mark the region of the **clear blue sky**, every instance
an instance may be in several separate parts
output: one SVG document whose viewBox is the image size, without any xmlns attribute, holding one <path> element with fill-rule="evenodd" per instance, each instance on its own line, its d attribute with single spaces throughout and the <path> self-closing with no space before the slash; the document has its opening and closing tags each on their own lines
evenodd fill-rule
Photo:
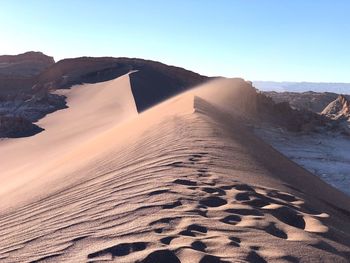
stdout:
<svg viewBox="0 0 350 263">
<path fill-rule="evenodd" d="M 189 0 L 151 0 L 117 1 L 61 0 L 57 1 L 41 0 L 1 0 L 0 5 L 0 54 L 15 54 L 30 50 L 40 51 L 53 56 L 57 60 L 68 57 L 87 56 L 121 56 L 146 58 L 184 67 L 207 75 L 238 76 L 253 80 L 340 82 L 350 82 L 350 1 L 346 0 Z"/>
</svg>

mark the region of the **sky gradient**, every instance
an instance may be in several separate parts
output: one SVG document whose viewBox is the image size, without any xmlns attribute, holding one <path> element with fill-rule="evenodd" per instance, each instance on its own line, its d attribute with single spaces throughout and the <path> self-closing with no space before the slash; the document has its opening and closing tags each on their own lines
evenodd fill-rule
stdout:
<svg viewBox="0 0 350 263">
<path fill-rule="evenodd" d="M 70 57 L 87 56 L 120 56 L 145 58 L 183 67 L 210 76 L 241 77 L 252 80 L 335 82 L 350 82 L 350 1 L 344 0 L 220 0 L 175 0 L 171 1 L 157 0 L 117 1 L 85 1 L 3 0 L 0 4 L 0 54 L 16 54 L 31 50 L 40 51 L 52 56 L 57 60 Z"/>
</svg>

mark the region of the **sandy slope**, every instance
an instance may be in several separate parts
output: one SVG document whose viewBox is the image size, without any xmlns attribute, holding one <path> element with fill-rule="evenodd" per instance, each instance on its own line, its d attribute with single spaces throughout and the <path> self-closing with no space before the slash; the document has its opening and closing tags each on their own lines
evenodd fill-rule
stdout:
<svg viewBox="0 0 350 263">
<path fill-rule="evenodd" d="M 240 80 L 222 80 L 204 86 L 171 99 L 123 123 L 105 121 L 101 127 L 84 126 L 94 122 L 104 121 L 105 117 L 118 116 L 121 107 L 130 115 L 134 115 L 135 105 L 131 105 L 129 95 L 117 100 L 124 106 L 104 108 L 93 117 L 70 114 L 87 100 L 79 99 L 85 92 L 83 87 L 72 96 L 70 108 L 57 113 L 43 120 L 46 124 L 62 123 L 59 114 L 66 115 L 73 128 L 76 121 L 80 131 L 71 135 L 52 137 L 39 141 L 39 135 L 20 142 L 5 142 L 1 147 L 3 157 L 5 147 L 13 152 L 7 158 L 2 175 L 23 180 L 30 173 L 37 179 L 20 188 L 22 193 L 29 192 L 34 197 L 23 205 L 14 201 L 11 205 L 17 209 L 8 210 L 10 203 L 3 202 L 0 220 L 0 262 L 27 262 L 31 261 L 56 262 L 182 262 L 347 262 L 350 255 L 350 202 L 349 198 L 298 166 L 274 150 L 244 127 L 242 118 L 253 116 L 255 111 L 253 92 L 245 82 Z M 26 166 L 13 169 L 12 159 L 23 143 L 27 143 L 27 154 L 38 152 L 39 160 L 34 159 Z M 113 86 L 124 91 L 128 90 L 127 75 L 113 81 Z M 41 187 L 34 194 L 31 184 Z M 89 94 L 88 98 L 95 97 L 97 89 Z M 101 102 L 108 98 L 101 94 Z M 55 132 L 47 128 L 47 134 Z M 37 199 L 38 193 L 45 198 Z M 7 189 L 2 192 L 9 196 Z"/>
<path fill-rule="evenodd" d="M 7 139 L 0 141 L 0 154 L 1 158 L 0 175 L 2 182 L 0 189 L 0 196 L 2 201 L 0 207 L 10 205 L 12 205 L 12 193 L 16 189 L 16 199 L 18 199 L 18 192 L 21 191 L 22 186 L 30 182 L 30 188 L 38 186 L 40 187 L 43 180 L 51 180 L 55 177 L 54 174 L 63 174 L 58 171 L 62 169 L 62 158 L 78 146 L 93 138 L 98 134 L 113 127 L 122 121 L 137 115 L 137 112 L 130 87 L 129 76 L 125 76 L 109 81 L 96 84 L 87 84 L 73 87 L 69 90 L 60 90 L 59 93 L 67 96 L 67 104 L 69 109 L 58 111 L 45 117 L 37 123 L 44 131 L 32 137 L 16 139 Z M 39 193 L 46 192 L 38 190 Z M 10 203 L 5 203 L 8 199 Z"/>
</svg>

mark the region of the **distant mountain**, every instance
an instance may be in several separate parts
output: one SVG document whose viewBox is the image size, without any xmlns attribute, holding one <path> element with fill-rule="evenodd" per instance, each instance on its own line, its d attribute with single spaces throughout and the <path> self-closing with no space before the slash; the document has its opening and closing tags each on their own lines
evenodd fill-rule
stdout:
<svg viewBox="0 0 350 263">
<path fill-rule="evenodd" d="M 350 94 L 350 83 L 324 83 L 302 82 L 285 82 L 263 81 L 254 81 L 253 84 L 256 88 L 263 91 L 290 92 L 304 92 L 308 91 L 321 92 L 331 92 L 339 94 Z"/>
</svg>

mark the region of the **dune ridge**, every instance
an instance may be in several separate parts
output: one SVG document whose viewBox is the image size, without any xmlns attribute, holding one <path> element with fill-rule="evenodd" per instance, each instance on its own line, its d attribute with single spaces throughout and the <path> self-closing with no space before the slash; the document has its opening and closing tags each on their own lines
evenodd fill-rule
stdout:
<svg viewBox="0 0 350 263">
<path fill-rule="evenodd" d="M 251 84 L 239 79 L 214 81 L 170 99 L 136 116 L 132 114 L 122 123 L 117 121 L 100 130 L 91 131 L 93 135 L 58 156 L 59 163 L 40 177 L 56 175 L 40 185 L 45 196 L 19 205 L 14 209 L 2 209 L 0 220 L 0 262 L 141 262 L 174 263 L 197 262 L 201 263 L 220 262 L 347 262 L 350 255 L 349 197 L 330 186 L 289 160 L 257 137 L 244 125 L 245 118 L 253 118 L 256 110 Z M 80 125 L 91 122 L 82 115 Z M 23 192 L 31 193 L 30 186 L 23 186 Z M 96 117 L 114 109 L 108 108 L 101 111 Z M 65 143 L 65 137 L 55 143 Z M 117 81 L 114 86 L 122 86 Z"/>
</svg>

